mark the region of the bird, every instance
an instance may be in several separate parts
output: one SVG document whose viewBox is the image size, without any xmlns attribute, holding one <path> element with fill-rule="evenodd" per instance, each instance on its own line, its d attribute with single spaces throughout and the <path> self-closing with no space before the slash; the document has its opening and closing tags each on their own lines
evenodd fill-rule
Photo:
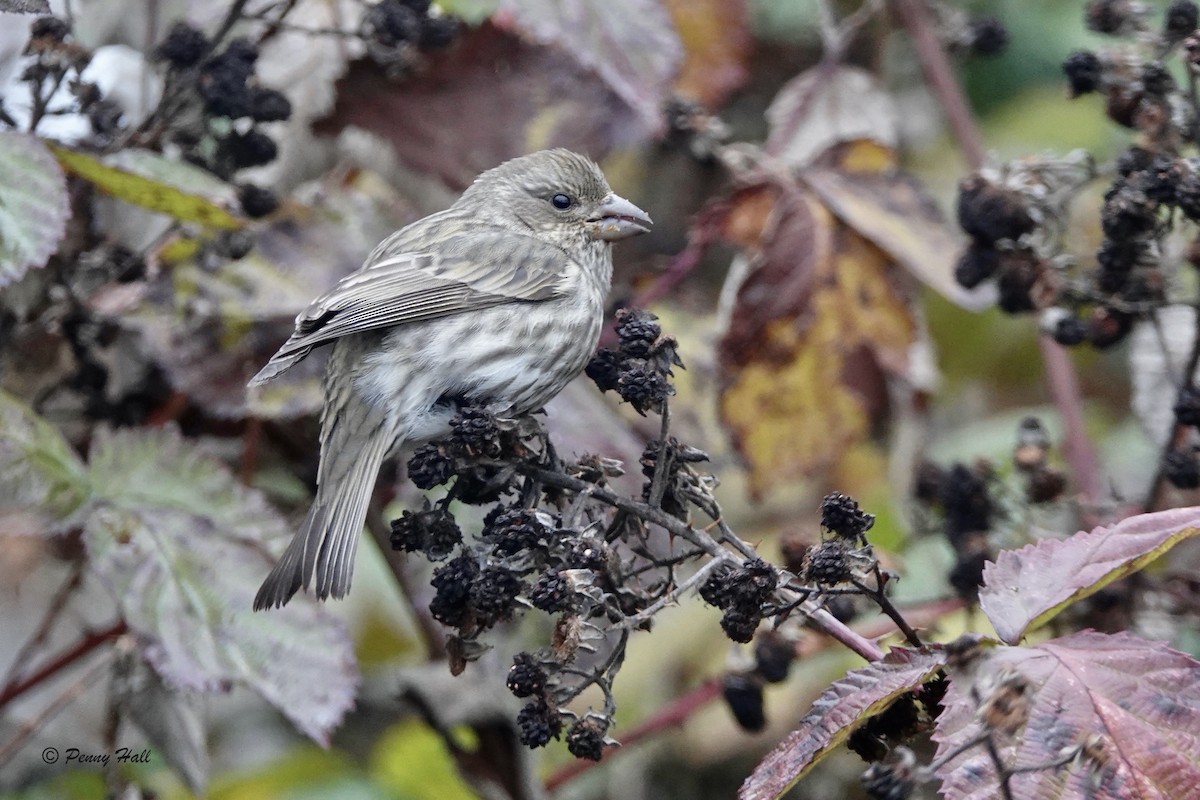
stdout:
<svg viewBox="0 0 1200 800">
<path fill-rule="evenodd" d="M 641 208 L 613 192 L 596 162 L 570 150 L 553 148 L 514 158 L 480 174 L 450 207 L 414 222 L 385 238 L 357 269 L 297 315 L 293 333 L 249 383 L 254 388 L 283 374 L 317 348 L 332 346 L 323 381 L 324 399 L 320 420 L 320 455 L 315 496 L 307 516 L 254 598 L 254 610 L 282 607 L 302 588 L 321 600 L 344 597 L 350 588 L 357 546 L 379 469 L 403 447 L 445 436 L 459 407 L 481 407 L 498 416 L 515 417 L 541 408 L 581 372 L 598 345 L 612 274 L 612 243 L 650 231 L 653 222 Z"/>
</svg>

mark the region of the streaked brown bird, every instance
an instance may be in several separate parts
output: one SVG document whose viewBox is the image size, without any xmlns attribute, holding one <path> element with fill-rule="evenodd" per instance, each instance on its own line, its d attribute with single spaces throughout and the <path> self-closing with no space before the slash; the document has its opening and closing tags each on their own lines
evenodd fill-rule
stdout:
<svg viewBox="0 0 1200 800">
<path fill-rule="evenodd" d="M 318 347 L 333 344 L 325 375 L 316 497 L 304 523 L 256 595 L 255 610 L 283 606 L 300 588 L 312 589 L 319 599 L 343 597 L 349 590 L 358 541 L 377 474 L 384 459 L 406 443 L 445 436 L 460 403 L 483 407 L 500 416 L 516 416 L 541 408 L 581 371 L 596 348 L 612 272 L 611 243 L 649 230 L 652 221 L 641 209 L 613 192 L 595 162 L 561 148 L 516 158 L 480 175 L 451 207 L 413 223 L 386 238 L 368 257 L 363 267 L 310 304 L 296 319 L 294 333 L 249 384 L 255 387 L 281 374 Z"/>
</svg>

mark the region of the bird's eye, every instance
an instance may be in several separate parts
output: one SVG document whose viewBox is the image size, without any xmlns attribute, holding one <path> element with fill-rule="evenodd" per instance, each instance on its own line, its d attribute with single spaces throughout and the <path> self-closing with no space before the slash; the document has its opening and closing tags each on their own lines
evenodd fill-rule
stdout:
<svg viewBox="0 0 1200 800">
<path fill-rule="evenodd" d="M 573 201 L 571 197 L 563 193 L 556 193 L 551 197 L 550 201 L 555 208 L 559 210 L 565 210 L 569 208 L 573 205 Z"/>
</svg>

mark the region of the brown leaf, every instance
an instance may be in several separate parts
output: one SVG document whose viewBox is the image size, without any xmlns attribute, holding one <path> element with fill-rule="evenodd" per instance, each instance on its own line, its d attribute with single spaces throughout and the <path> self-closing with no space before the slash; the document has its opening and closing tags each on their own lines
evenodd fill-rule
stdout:
<svg viewBox="0 0 1200 800">
<path fill-rule="evenodd" d="M 488 23 L 465 33 L 457 46 L 432 54 L 422 73 L 399 81 L 388 80 L 376 67 L 364 62 L 353 63 L 338 87 L 338 100 L 331 116 L 317 126 L 318 132 L 335 134 L 351 124 L 390 140 L 400 160 L 418 173 L 434 176 L 453 189 L 464 189 L 477 174 L 509 158 L 546 147 L 566 147 L 600 157 L 618 142 L 627 143 L 648 135 L 649 129 L 615 92 L 561 49 L 528 44 Z"/>
<path fill-rule="evenodd" d="M 753 41 L 748 28 L 748 17 L 745 0 L 665 0 L 685 49 L 682 69 L 675 81 L 675 91 L 680 95 L 694 99 L 708 109 L 719 109 L 732 94 L 744 85 L 748 77 L 746 64 Z"/>
</svg>

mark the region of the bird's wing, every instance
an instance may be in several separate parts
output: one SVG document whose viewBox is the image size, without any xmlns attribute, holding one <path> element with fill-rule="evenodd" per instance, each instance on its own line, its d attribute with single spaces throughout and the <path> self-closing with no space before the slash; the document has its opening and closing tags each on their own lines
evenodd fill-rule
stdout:
<svg viewBox="0 0 1200 800">
<path fill-rule="evenodd" d="M 558 294 L 569 259 L 563 250 L 533 237 L 503 230 L 476 230 L 450 236 L 439 242 L 436 251 L 394 252 L 383 251 L 359 271 L 344 278 L 332 290 L 318 298 L 297 316 L 293 334 L 248 385 L 254 386 L 270 380 L 300 361 L 315 347 L 347 335 L 485 308 L 503 302 L 548 300 Z"/>
</svg>

